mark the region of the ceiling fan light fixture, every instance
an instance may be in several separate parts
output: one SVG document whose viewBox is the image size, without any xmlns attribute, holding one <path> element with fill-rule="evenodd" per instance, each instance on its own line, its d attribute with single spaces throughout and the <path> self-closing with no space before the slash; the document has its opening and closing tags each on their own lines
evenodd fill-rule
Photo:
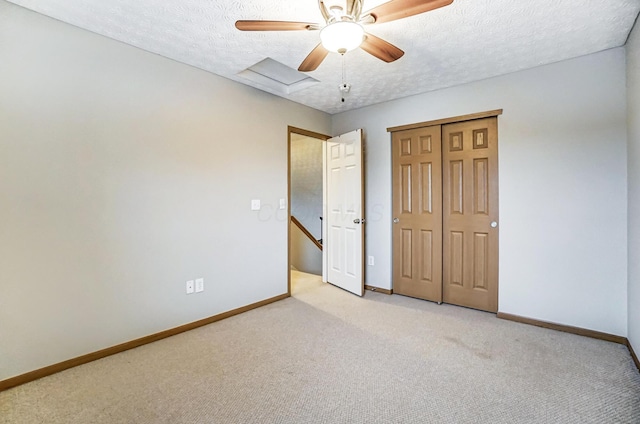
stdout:
<svg viewBox="0 0 640 424">
<path fill-rule="evenodd" d="M 331 23 L 322 29 L 320 33 L 321 42 L 324 48 L 330 51 L 343 54 L 358 47 L 362 44 L 364 37 L 364 29 L 360 24 L 350 21 L 339 21 Z"/>
</svg>

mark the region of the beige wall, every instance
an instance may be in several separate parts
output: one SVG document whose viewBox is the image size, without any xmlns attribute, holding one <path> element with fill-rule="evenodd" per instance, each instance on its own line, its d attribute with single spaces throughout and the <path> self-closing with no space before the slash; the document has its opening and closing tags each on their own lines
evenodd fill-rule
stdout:
<svg viewBox="0 0 640 424">
<path fill-rule="evenodd" d="M 627 71 L 628 131 L 628 179 L 629 183 L 628 194 L 628 244 L 629 248 L 628 255 L 628 337 L 636 354 L 640 355 L 640 27 L 637 22 L 626 47 Z"/>
<path fill-rule="evenodd" d="M 0 380 L 74 357 L 285 293 L 287 289 L 287 211 L 277 212 L 278 199 L 287 197 L 287 124 L 326 134 L 331 131 L 328 115 L 30 12 L 0 0 Z M 205 277 L 205 293 L 185 295 L 185 280 Z M 250 211 L 250 199 L 261 199 L 264 207 L 259 213 Z"/>
<path fill-rule="evenodd" d="M 366 143 L 366 255 L 375 256 L 375 266 L 367 266 L 367 284 L 391 289 L 391 157 L 389 127 L 502 108 L 505 112 L 499 119 L 500 225 L 500 282 L 499 311 L 626 336 L 627 332 L 627 230 L 625 48 L 618 48 L 579 58 L 477 82 L 406 98 L 335 115 L 332 121 L 334 135 L 364 127 Z"/>
</svg>

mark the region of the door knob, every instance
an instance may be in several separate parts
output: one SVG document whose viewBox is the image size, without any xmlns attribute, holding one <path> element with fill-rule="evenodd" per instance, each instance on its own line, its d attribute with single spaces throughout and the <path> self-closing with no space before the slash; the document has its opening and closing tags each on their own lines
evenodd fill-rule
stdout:
<svg viewBox="0 0 640 424">
<path fill-rule="evenodd" d="M 495 221 L 492 221 L 490 224 L 491 228 L 496 228 L 498 225 L 499 224 Z"/>
<path fill-rule="evenodd" d="M 361 220 L 359 219 L 354 219 L 353 223 L 356 224 L 360 224 Z"/>
<path fill-rule="evenodd" d="M 394 218 L 393 221 L 394 225 L 395 224 L 399 223 L 399 218 Z"/>
</svg>

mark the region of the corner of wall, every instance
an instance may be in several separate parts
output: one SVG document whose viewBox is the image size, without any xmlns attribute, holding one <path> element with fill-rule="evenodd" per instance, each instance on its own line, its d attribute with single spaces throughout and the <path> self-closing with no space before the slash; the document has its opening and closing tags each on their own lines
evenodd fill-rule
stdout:
<svg viewBox="0 0 640 424">
<path fill-rule="evenodd" d="M 637 260 L 640 254 L 640 26 L 637 20 L 625 47 L 626 55 L 627 109 L 627 149 L 628 191 L 627 206 L 628 210 L 627 227 L 628 259 L 628 284 L 627 288 L 628 326 L 628 340 L 633 351 L 640 352 L 640 264 Z"/>
</svg>

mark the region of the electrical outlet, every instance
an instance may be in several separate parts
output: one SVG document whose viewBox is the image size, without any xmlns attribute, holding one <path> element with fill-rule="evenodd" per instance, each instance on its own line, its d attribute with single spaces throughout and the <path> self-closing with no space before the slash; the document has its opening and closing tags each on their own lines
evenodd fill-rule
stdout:
<svg viewBox="0 0 640 424">
<path fill-rule="evenodd" d="M 374 266 L 374 256 L 368 256 L 368 265 L 370 266 Z"/>
<path fill-rule="evenodd" d="M 199 278 L 195 280 L 195 291 L 196 293 L 203 292 L 204 290 L 204 278 Z"/>
<path fill-rule="evenodd" d="M 190 280 L 186 282 L 186 292 L 187 294 L 191 294 L 194 293 L 194 280 Z"/>
</svg>

